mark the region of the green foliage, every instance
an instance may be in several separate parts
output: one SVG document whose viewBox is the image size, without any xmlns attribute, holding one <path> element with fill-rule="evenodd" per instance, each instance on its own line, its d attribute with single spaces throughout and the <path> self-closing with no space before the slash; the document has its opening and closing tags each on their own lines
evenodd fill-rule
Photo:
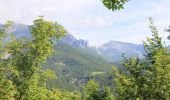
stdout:
<svg viewBox="0 0 170 100">
<path fill-rule="evenodd" d="M 100 89 L 100 85 L 94 81 L 92 80 L 90 80 L 86 85 L 83 90 L 83 95 L 82 96 L 83 100 L 114 100 L 114 98 L 113 94 L 110 89 L 109 87 L 106 87 L 104 90 Z"/>
<path fill-rule="evenodd" d="M 11 38 L 11 41 L 9 41 L 3 46 L 2 47 L 4 37 L 8 32 L 8 28 L 10 25 L 9 21 L 5 26 L 4 24 L 4 28 L 0 30 L 1 49 L 0 56 L 1 54 L 0 71 L 0 99 L 6 100 L 10 99 L 25 100 L 50 100 L 49 96 L 50 97 L 57 97 L 52 99 L 54 100 L 60 100 L 64 98 L 66 100 L 75 100 L 73 99 L 79 100 L 80 98 L 79 94 L 78 93 L 76 94 L 72 92 L 62 91 L 56 89 L 56 90 L 51 91 L 47 89 L 46 85 L 46 81 L 56 78 L 54 72 L 48 69 L 44 70 L 41 68 L 44 63 L 48 57 L 52 54 L 54 42 L 52 40 L 56 38 L 59 39 L 65 32 L 64 28 L 60 25 L 59 24 L 44 20 L 42 16 L 34 21 L 34 25 L 30 26 L 30 30 L 32 34 L 32 38 L 31 40 L 19 39 Z"/>
<path fill-rule="evenodd" d="M 99 88 L 99 84 L 92 80 L 90 80 L 86 85 L 83 91 L 86 96 L 87 99 L 89 100 L 93 100 L 93 98 L 96 98 L 97 100 L 96 96 L 97 98 Z"/>
<path fill-rule="evenodd" d="M 154 38 L 147 38 L 147 42 L 145 42 L 143 43 L 145 48 L 146 55 L 146 59 L 149 61 L 151 62 L 149 63 L 154 63 L 154 59 L 155 61 L 154 56 L 155 55 L 156 55 L 158 51 L 165 48 L 163 45 L 163 43 L 161 37 L 158 36 L 158 31 L 156 27 L 153 22 L 152 18 L 149 18 L 150 22 L 149 28 L 150 27 L 152 33 L 153 33 L 152 37 Z"/>
<path fill-rule="evenodd" d="M 143 69 L 141 65 L 143 65 L 138 61 L 140 60 L 133 58 L 129 58 L 131 59 L 124 58 L 124 60 L 121 68 L 117 69 L 114 66 L 114 82 L 116 87 L 115 88 L 116 98 L 121 100 L 130 99 L 135 99 L 139 98 L 141 94 L 140 95 L 141 91 L 140 88 L 142 88 L 143 80 L 142 74 Z"/>
<path fill-rule="evenodd" d="M 13 85 L 11 80 L 7 79 L 7 73 L 15 73 L 15 70 L 11 68 L 8 68 L 8 66 L 2 62 L 6 57 L 5 56 L 5 52 L 3 46 L 3 38 L 7 35 L 6 31 L 7 33 L 7 30 L 9 27 L 11 23 L 12 22 L 7 22 L 0 30 L 0 99 L 3 100 L 1 99 L 6 100 L 11 99 L 14 95 L 16 91 L 15 92 L 15 87 Z"/>
<path fill-rule="evenodd" d="M 122 67 L 118 68 L 114 67 L 114 73 L 115 91 L 116 98 L 122 100 L 128 99 L 132 99 L 153 100 L 169 100 L 170 98 L 170 55 L 166 49 L 162 42 L 161 37 L 158 36 L 158 32 L 154 24 L 153 25 L 153 21 L 150 17 L 150 28 L 152 33 L 153 33 L 152 38 L 147 38 L 147 42 L 144 42 L 145 52 L 145 60 L 140 60 L 136 58 L 124 58 L 123 62 L 122 63 Z"/>
<path fill-rule="evenodd" d="M 71 91 L 78 90 L 80 90 L 82 84 L 87 83 L 85 82 L 89 81 L 89 77 L 91 76 L 93 72 L 100 72 L 104 73 L 111 69 L 111 65 L 100 57 L 97 57 L 89 54 L 85 52 L 84 53 L 84 49 L 75 48 L 69 45 L 63 44 L 61 45 L 56 45 L 54 49 L 55 51 L 55 52 L 52 57 L 48 58 L 45 65 L 44 65 L 43 69 L 50 69 L 54 71 L 57 76 L 57 79 L 53 80 L 49 80 L 47 83 L 47 86 L 49 89 L 54 88 L 58 88 Z"/>
<path fill-rule="evenodd" d="M 45 83 L 43 87 L 40 80 L 39 82 L 39 80 L 41 76 L 40 77 L 37 73 L 37 75 L 34 75 L 31 81 L 32 82 L 34 82 L 28 87 L 30 88 L 28 92 L 27 90 L 27 92 L 23 99 L 30 100 L 80 100 L 80 94 L 78 93 L 70 92 L 66 91 L 62 91 L 58 89 L 54 89 L 50 90 L 47 89 Z M 41 84 L 41 87 L 38 85 Z"/>
<path fill-rule="evenodd" d="M 125 3 L 129 1 L 130 0 L 102 0 L 104 5 L 109 9 L 113 10 L 111 11 L 120 10 L 124 8 L 125 7 L 123 7 Z"/>
<path fill-rule="evenodd" d="M 153 38 L 148 39 L 147 44 L 146 42 L 144 43 L 146 54 L 147 65 L 146 67 L 147 71 L 146 75 L 148 82 L 147 80 L 147 84 L 149 88 L 147 91 L 149 95 L 148 96 L 149 98 L 166 99 L 170 99 L 170 65 L 170 55 L 167 49 L 163 44 L 161 39 L 162 38 L 158 36 L 158 32 L 155 27 L 151 18 L 150 19 L 151 24 L 150 26 L 151 30 L 154 34 L 153 33 Z"/>
<path fill-rule="evenodd" d="M 79 93 L 75 93 L 66 91 L 62 91 L 58 89 L 53 89 L 52 91 L 47 94 L 48 98 L 48 100 L 81 100 L 81 97 Z"/>
<path fill-rule="evenodd" d="M 39 73 L 39 71 L 42 65 L 50 55 L 52 53 L 53 45 L 52 38 L 56 37 L 57 38 L 61 37 L 62 34 L 64 34 L 64 30 L 62 26 L 60 27 L 55 23 L 48 21 L 47 21 L 40 17 L 34 21 L 34 25 L 30 26 L 30 30 L 32 34 L 33 39 L 29 41 L 22 39 L 18 40 L 14 39 L 9 43 L 8 44 L 7 43 L 6 50 L 11 56 L 7 59 L 6 60 L 8 63 L 9 64 L 18 71 L 18 75 L 17 76 L 12 74 L 10 77 L 17 89 L 16 99 L 22 99 L 23 97 L 30 88 L 28 87 L 33 83 L 29 80 L 31 80 L 35 73 Z"/>
</svg>

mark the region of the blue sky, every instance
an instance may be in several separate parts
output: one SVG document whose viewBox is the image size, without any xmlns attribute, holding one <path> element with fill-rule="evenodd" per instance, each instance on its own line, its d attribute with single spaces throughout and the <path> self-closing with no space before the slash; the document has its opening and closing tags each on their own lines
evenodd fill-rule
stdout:
<svg viewBox="0 0 170 100">
<path fill-rule="evenodd" d="M 163 31 L 165 28 L 170 25 L 170 0 L 131 0 L 125 5 L 125 9 L 118 11 L 113 12 L 104 7 L 101 0 L 0 0 L 0 22 L 4 22 L 7 20 L 11 20 L 17 23 L 27 24 L 31 24 L 32 22 L 37 16 L 42 15 L 48 20 L 57 21 L 61 24 L 72 34 L 79 39 L 84 39 L 89 41 L 90 45 L 98 46 L 102 44 L 111 40 L 122 41 L 140 44 L 144 39 L 145 41 L 146 36 L 152 36 L 148 26 L 149 22 L 148 21 L 148 17 L 153 17 L 154 20 L 161 34 L 161 36 L 165 37 L 169 34 Z M 168 45 L 170 42 L 165 39 Z"/>
</svg>

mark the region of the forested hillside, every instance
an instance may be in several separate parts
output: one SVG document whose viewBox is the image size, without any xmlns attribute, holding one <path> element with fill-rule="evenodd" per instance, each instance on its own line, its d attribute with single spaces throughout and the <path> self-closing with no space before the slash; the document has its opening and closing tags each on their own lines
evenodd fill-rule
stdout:
<svg viewBox="0 0 170 100">
<path fill-rule="evenodd" d="M 100 72 L 104 73 L 108 72 L 111 68 L 112 65 L 106 61 L 96 54 L 96 57 L 95 55 L 91 55 L 88 53 L 83 51 L 84 48 L 75 48 L 67 44 L 61 44 L 63 45 L 57 44 L 59 45 L 55 45 L 54 49 L 55 51 L 52 57 L 48 58 L 46 63 L 44 66 L 45 69 L 49 69 L 54 70 L 58 78 L 47 84 L 50 87 L 48 88 L 56 87 L 68 90 L 72 90 L 77 89 L 75 90 L 80 90 L 82 84 L 84 84 L 91 79 L 88 78 L 94 73 L 100 73 Z"/>
</svg>

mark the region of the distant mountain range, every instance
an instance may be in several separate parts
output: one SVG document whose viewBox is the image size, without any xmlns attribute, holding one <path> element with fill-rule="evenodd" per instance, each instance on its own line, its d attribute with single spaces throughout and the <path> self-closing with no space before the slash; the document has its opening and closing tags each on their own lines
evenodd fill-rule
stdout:
<svg viewBox="0 0 170 100">
<path fill-rule="evenodd" d="M 65 36 L 58 41 L 57 42 L 58 45 L 67 44 L 73 47 L 78 48 L 83 48 L 87 50 L 81 50 L 87 53 L 91 53 L 91 56 L 92 55 L 97 54 L 102 57 L 106 60 L 112 62 L 116 62 L 121 60 L 121 56 L 124 52 L 127 56 L 135 56 L 142 57 L 143 51 L 144 53 L 143 47 L 142 45 L 138 45 L 130 43 L 115 41 L 111 41 L 104 44 L 98 47 L 89 47 L 88 42 L 87 40 L 80 39 L 76 39 L 74 36 L 69 33 L 68 32 Z M 29 31 L 29 27 L 28 25 L 18 24 L 13 24 L 10 28 L 10 33 L 14 33 L 15 37 L 18 38 L 24 37 L 30 39 L 31 37 L 31 35 Z M 1 27 L 3 25 L 1 24 L 0 24 Z M 94 52 L 92 53 L 90 52 Z"/>
<path fill-rule="evenodd" d="M 139 45 L 131 43 L 116 41 L 110 41 L 98 47 L 89 47 L 88 42 L 87 40 L 80 39 L 76 39 L 74 36 L 69 33 L 68 32 L 65 36 L 58 41 L 57 42 L 58 45 L 67 44 L 73 47 L 78 48 L 83 48 L 86 50 L 83 50 L 84 52 L 89 53 L 88 51 L 90 51 L 91 55 L 95 54 L 95 55 L 97 54 L 102 57 L 106 60 L 112 62 L 117 62 L 121 61 L 122 55 L 123 54 L 124 54 L 128 57 L 136 56 L 137 57 L 142 58 L 144 53 L 144 50 L 143 45 Z M 27 25 L 19 24 L 13 24 L 10 29 L 10 32 L 14 33 L 14 35 L 18 38 L 22 37 L 31 38 L 31 33 L 30 35 L 29 29 Z M 1 27 L 3 25 L 1 24 L 0 24 Z M 92 52 L 94 53 L 91 53 Z"/>
<path fill-rule="evenodd" d="M 15 37 L 17 38 L 21 38 L 22 37 L 30 39 L 31 37 L 31 35 L 29 31 L 29 26 L 21 24 L 12 24 L 9 30 L 9 33 L 14 33 Z M 57 44 L 68 44 L 73 46 L 74 47 L 84 48 L 88 46 L 88 41 L 80 39 L 79 40 L 75 38 L 75 37 L 68 33 L 62 38 L 62 39 L 57 42 Z M 2 25 L 1 23 L 0 27 Z"/>
</svg>

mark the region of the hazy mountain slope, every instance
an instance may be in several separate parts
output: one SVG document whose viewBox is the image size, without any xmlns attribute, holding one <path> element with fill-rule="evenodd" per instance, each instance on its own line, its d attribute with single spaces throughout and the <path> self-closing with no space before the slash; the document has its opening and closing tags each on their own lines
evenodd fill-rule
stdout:
<svg viewBox="0 0 170 100">
<path fill-rule="evenodd" d="M 22 24 L 14 24 L 16 23 L 12 24 L 10 28 L 9 29 L 9 33 L 12 33 L 16 36 L 14 37 L 21 38 L 22 37 L 30 39 L 31 37 L 31 35 L 29 31 L 29 26 Z"/>
<path fill-rule="evenodd" d="M 0 23 L 0 27 L 2 27 L 4 25 Z"/>
<path fill-rule="evenodd" d="M 125 53 L 126 56 L 135 56 L 142 57 L 143 52 L 144 54 L 144 49 L 142 45 L 138 45 L 130 43 L 123 42 L 117 41 L 112 41 L 108 42 L 97 48 L 97 52 L 106 59 L 110 61 L 115 62 L 120 61 L 121 59 L 122 54 Z"/>
</svg>

